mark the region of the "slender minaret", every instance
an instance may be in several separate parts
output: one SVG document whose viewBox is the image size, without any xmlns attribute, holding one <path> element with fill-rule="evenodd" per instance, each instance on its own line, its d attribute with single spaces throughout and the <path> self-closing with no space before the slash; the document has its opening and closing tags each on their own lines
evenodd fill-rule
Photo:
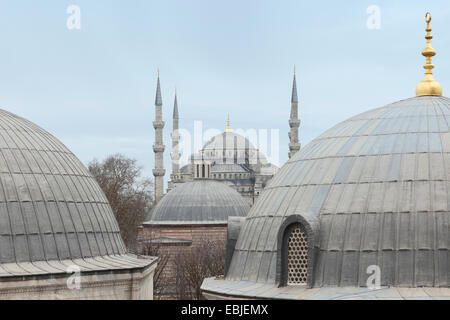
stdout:
<svg viewBox="0 0 450 320">
<path fill-rule="evenodd" d="M 154 181 L 155 204 L 159 202 L 163 195 L 164 185 L 164 179 L 165 171 L 163 163 L 163 158 L 165 147 L 163 143 L 163 129 L 165 124 L 162 118 L 162 102 L 160 84 L 159 69 L 158 71 L 157 88 L 156 92 L 155 105 L 155 121 L 153 121 L 153 125 L 155 130 L 155 142 L 153 146 L 153 150 L 155 155 L 155 167 L 153 171 L 155 182 Z"/>
<path fill-rule="evenodd" d="M 290 129 L 289 136 L 290 141 L 289 146 L 289 153 L 288 155 L 290 159 L 296 152 L 300 150 L 300 145 L 298 135 L 298 129 L 300 124 L 300 120 L 298 118 L 298 98 L 297 93 L 296 76 L 295 65 L 294 68 L 294 72 L 292 92 L 291 101 L 291 110 L 289 122 Z"/>
<path fill-rule="evenodd" d="M 179 162 L 180 157 L 179 148 L 179 118 L 177 98 L 177 92 L 175 88 L 175 93 L 173 113 L 173 120 L 172 143 L 172 150 L 171 154 L 172 164 L 172 172 L 171 179 L 174 180 L 178 178 L 179 178 L 179 169 L 180 171 Z"/>
</svg>

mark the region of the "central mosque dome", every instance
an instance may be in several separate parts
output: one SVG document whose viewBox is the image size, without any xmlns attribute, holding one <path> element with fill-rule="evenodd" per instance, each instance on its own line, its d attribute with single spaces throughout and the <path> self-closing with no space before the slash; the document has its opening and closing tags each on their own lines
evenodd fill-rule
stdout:
<svg viewBox="0 0 450 320">
<path fill-rule="evenodd" d="M 231 131 L 232 130 L 227 130 L 224 132 L 215 136 L 205 143 L 205 144 L 201 151 L 193 155 L 193 159 L 200 159 L 212 161 L 219 164 L 232 163 L 243 164 L 247 163 L 252 164 L 259 162 L 262 164 L 268 164 L 265 155 L 257 149 L 254 146 L 247 137 Z"/>
<path fill-rule="evenodd" d="M 307 251 L 299 259 L 299 267 L 305 267 L 304 273 L 297 276 L 311 287 L 334 286 L 366 286 L 367 271 L 370 266 L 378 266 L 381 271 L 381 285 L 415 287 L 448 287 L 450 276 L 449 260 L 450 238 L 450 99 L 442 96 L 420 96 L 398 102 L 357 115 L 335 126 L 311 142 L 286 163 L 273 179 L 249 213 L 239 235 L 234 254 L 226 279 L 284 284 L 291 275 L 285 275 L 286 250 L 285 234 L 296 224 L 307 241 L 303 244 Z"/>
</svg>

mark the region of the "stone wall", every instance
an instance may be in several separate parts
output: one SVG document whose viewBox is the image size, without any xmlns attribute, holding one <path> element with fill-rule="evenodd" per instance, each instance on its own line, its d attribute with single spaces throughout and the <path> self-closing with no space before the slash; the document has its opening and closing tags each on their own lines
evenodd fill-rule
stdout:
<svg viewBox="0 0 450 320">
<path fill-rule="evenodd" d="M 107 273 L 81 273 L 80 284 L 79 288 L 69 289 L 67 284 L 68 276 L 60 276 L 26 277 L 19 279 L 6 281 L 5 279 L 1 279 L 0 286 L 0 300 L 153 300 L 153 278 L 155 269 L 157 264 L 154 263 L 144 270 L 136 271 L 129 270 L 111 271 Z"/>
</svg>

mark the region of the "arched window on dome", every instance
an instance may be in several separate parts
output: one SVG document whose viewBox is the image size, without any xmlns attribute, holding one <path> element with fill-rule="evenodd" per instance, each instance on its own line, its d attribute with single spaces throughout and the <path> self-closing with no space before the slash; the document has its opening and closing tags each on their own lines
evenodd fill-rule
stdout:
<svg viewBox="0 0 450 320">
<path fill-rule="evenodd" d="M 291 226 L 287 239 L 287 285 L 307 284 L 308 257 L 308 241 L 306 232 L 302 230 L 302 226 L 298 223 Z"/>
<path fill-rule="evenodd" d="M 311 222 L 300 215 L 293 215 L 286 218 L 280 227 L 278 232 L 277 259 L 277 267 L 276 278 L 277 282 L 280 286 L 293 285 L 304 285 L 308 287 L 312 287 L 313 279 L 314 250 L 315 228 L 317 224 L 315 221 Z"/>
</svg>

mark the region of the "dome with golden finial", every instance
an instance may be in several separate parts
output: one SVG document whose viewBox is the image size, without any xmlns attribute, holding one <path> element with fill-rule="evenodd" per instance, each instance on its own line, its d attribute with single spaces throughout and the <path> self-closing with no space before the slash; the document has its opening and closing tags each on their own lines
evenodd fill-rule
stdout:
<svg viewBox="0 0 450 320">
<path fill-rule="evenodd" d="M 417 87 L 416 96 L 359 114 L 332 127 L 293 155 L 275 175 L 241 224 L 238 238 L 228 243 L 232 256 L 225 268 L 227 272 L 223 280 L 206 279 L 202 286 L 205 296 L 298 299 L 370 298 L 405 298 L 403 289 L 407 286 L 409 294 L 420 295 L 434 292 L 444 298 L 450 297 L 450 228 L 450 99 L 442 96 L 442 86 L 433 78 L 431 58 L 436 53 L 431 45 L 431 15 L 426 13 L 427 44 L 422 53 L 426 58 L 425 77 Z"/>
</svg>

